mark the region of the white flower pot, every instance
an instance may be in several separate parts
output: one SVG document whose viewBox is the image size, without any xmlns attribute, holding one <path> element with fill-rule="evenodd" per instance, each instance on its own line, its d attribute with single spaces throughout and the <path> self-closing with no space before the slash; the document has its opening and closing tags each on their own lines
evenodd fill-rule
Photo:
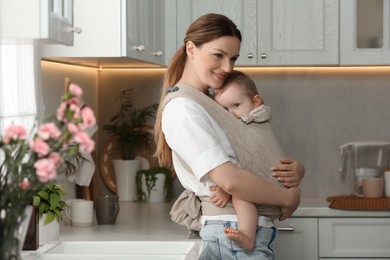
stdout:
<svg viewBox="0 0 390 260">
<path fill-rule="evenodd" d="M 136 175 L 137 171 L 141 169 L 141 160 L 113 160 L 113 164 L 114 168 L 116 183 L 117 193 L 120 201 L 133 201 L 137 200 L 136 181 Z"/>
<path fill-rule="evenodd" d="M 43 224 L 46 218 L 46 214 L 41 215 L 43 216 L 39 220 L 39 246 L 41 246 L 49 242 L 56 241 L 60 240 L 59 239 L 59 224 L 55 218 L 51 223 L 47 224 Z"/>
<path fill-rule="evenodd" d="M 145 182 L 145 178 L 144 174 L 141 178 L 142 184 L 142 190 L 145 195 L 146 193 L 147 198 L 146 198 L 148 202 L 162 202 L 165 200 L 164 193 L 164 189 L 165 175 L 162 173 L 157 173 L 156 176 L 156 181 L 154 187 L 150 190 L 150 194 L 148 198 L 148 192 L 147 187 Z"/>
</svg>

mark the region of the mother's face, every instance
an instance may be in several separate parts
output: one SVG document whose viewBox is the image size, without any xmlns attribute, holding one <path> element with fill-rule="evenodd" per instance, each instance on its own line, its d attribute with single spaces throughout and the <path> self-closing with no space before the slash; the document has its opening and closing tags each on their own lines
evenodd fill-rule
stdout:
<svg viewBox="0 0 390 260">
<path fill-rule="evenodd" d="M 191 68 L 198 83 L 205 87 L 208 86 L 214 88 L 220 88 L 226 77 L 233 69 L 235 62 L 239 56 L 240 47 L 240 43 L 239 39 L 233 36 L 224 36 L 197 47 L 191 42 L 188 43 L 187 48 L 187 53 L 189 57 Z"/>
</svg>

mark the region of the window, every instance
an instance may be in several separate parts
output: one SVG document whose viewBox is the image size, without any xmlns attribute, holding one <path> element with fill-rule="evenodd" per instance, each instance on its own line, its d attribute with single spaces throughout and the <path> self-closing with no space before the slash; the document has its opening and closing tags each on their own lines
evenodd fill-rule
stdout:
<svg viewBox="0 0 390 260">
<path fill-rule="evenodd" d="M 35 121 L 42 119 L 44 112 L 44 108 L 41 90 L 40 75 L 41 68 L 40 63 L 40 46 L 32 44 L 1 44 L 0 47 L 0 133 L 4 133 L 4 129 L 11 124 L 23 124 L 27 129 L 31 129 L 34 125 Z"/>
</svg>

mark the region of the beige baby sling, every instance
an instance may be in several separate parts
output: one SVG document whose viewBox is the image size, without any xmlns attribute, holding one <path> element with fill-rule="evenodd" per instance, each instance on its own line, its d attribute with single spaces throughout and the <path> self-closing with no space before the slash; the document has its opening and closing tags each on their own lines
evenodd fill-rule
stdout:
<svg viewBox="0 0 390 260">
<path fill-rule="evenodd" d="M 171 100 L 177 97 L 186 97 L 192 99 L 202 106 L 224 131 L 235 153 L 240 164 L 240 167 L 255 173 L 261 176 L 268 181 L 283 187 L 276 179 L 272 177 L 271 167 L 280 164 L 280 159 L 284 157 L 284 153 L 279 142 L 273 132 L 271 126 L 268 121 L 270 117 L 270 108 L 266 107 L 269 116 L 260 123 L 255 122 L 247 124 L 236 118 L 230 113 L 218 104 L 210 97 L 190 86 L 183 84 L 176 84 L 175 87 L 169 89 L 169 93 L 163 102 L 163 108 Z M 217 207 L 205 197 L 197 198 L 192 192 L 185 190 L 179 197 L 174 204 L 171 211 L 171 217 L 173 221 L 186 226 L 190 230 L 199 230 L 201 213 L 204 215 L 212 215 L 235 214 L 231 202 L 224 208 Z M 275 219 L 281 215 L 280 207 L 268 205 L 257 205 L 256 206 L 259 215 Z"/>
</svg>

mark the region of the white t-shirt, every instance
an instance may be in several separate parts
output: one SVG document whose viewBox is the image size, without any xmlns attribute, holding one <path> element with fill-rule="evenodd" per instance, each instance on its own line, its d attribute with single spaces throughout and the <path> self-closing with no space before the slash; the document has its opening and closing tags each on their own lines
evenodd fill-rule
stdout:
<svg viewBox="0 0 390 260">
<path fill-rule="evenodd" d="M 172 158 L 176 174 L 184 188 L 195 193 L 198 196 L 209 196 L 211 193 L 208 187 L 213 184 L 207 177 L 207 173 L 218 166 L 230 160 L 233 164 L 237 164 L 237 159 L 225 133 L 203 107 L 190 98 L 182 97 L 177 97 L 168 102 L 163 110 L 162 119 L 162 130 L 165 136 L 166 141 L 172 150 Z M 209 219 L 218 220 L 237 221 L 236 215 L 228 215 L 206 216 L 202 215 L 202 221 L 203 225 L 205 220 Z M 258 226 L 270 227 L 274 225 L 272 220 L 263 216 L 259 216 L 258 221 Z M 177 159 L 179 154 L 182 160 Z"/>
<path fill-rule="evenodd" d="M 165 138 L 172 151 L 173 162 L 176 174 L 184 188 L 193 192 L 199 196 L 211 195 L 208 187 L 209 183 L 206 174 L 213 169 L 222 164 L 230 160 L 235 164 L 237 160 L 233 150 L 225 134 L 213 118 L 211 118 L 204 108 L 190 98 L 178 97 L 167 103 L 162 114 L 162 130 L 165 135 Z M 179 154 L 183 161 L 177 159 Z"/>
</svg>

